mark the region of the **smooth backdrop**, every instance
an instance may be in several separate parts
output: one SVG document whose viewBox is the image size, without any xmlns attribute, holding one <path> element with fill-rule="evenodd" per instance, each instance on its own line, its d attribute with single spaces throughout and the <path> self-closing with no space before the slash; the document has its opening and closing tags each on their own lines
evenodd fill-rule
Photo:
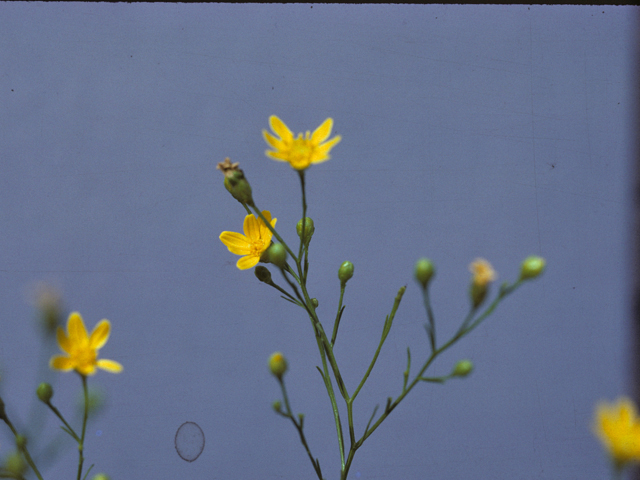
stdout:
<svg viewBox="0 0 640 480">
<path fill-rule="evenodd" d="M 400 392 L 408 345 L 416 367 L 428 354 L 421 295 L 411 276 L 416 259 L 428 255 L 438 266 L 432 292 L 440 340 L 452 335 L 467 311 L 468 264 L 479 255 L 492 261 L 501 281 L 516 279 L 520 262 L 531 253 L 547 258 L 547 273 L 506 300 L 492 317 L 434 364 L 431 375 L 446 374 L 457 360 L 469 357 L 477 367 L 468 379 L 418 386 L 356 454 L 350 479 L 603 479 L 609 474 L 606 457 L 590 430 L 595 404 L 628 392 L 628 249 L 633 98 L 638 81 L 633 76 L 638 11 L 635 7 L 576 6 L 109 4 L 7 2 L 0 4 L 0 391 L 11 417 L 23 426 L 31 412 L 46 419 L 46 437 L 57 436 L 59 422 L 32 398 L 35 387 L 44 377 L 55 383 L 54 403 L 70 416 L 81 385 L 76 374 L 45 372 L 49 352 L 40 357 L 32 287 L 43 280 L 61 288 L 67 310 L 79 310 L 91 329 L 102 317 L 112 321 L 112 335 L 100 355 L 123 363 L 123 374 L 98 373 L 89 383 L 106 391 L 106 409 L 88 425 L 86 463 L 116 479 L 316 479 L 293 426 L 270 409 L 281 392 L 265 366 L 269 354 L 281 349 L 291 364 L 286 378 L 294 411 L 306 413 L 305 432 L 328 480 L 338 478 L 339 457 L 330 406 L 316 368 L 319 358 L 311 327 L 303 312 L 235 265 L 236 259 L 217 238 L 223 230 L 240 231 L 245 212 L 223 187 L 216 164 L 228 156 L 246 171 L 258 205 L 278 218 L 278 230 L 292 243 L 301 210 L 297 174 L 287 165 L 266 158 L 262 130 L 276 113 L 297 133 L 315 129 L 327 116 L 335 119 L 334 133 L 342 136 L 329 161 L 307 171 L 309 213 L 317 227 L 311 246 L 309 284 L 329 331 L 339 295 L 338 266 L 347 259 L 356 265 L 335 350 L 351 392 L 366 369 L 399 286 L 408 288 L 378 363 L 355 405 L 356 431 L 361 432 L 375 405 Z M 191 464 L 181 459 L 173 446 L 176 431 L 186 420 L 199 424 L 207 441 L 202 455 Z M 73 478 L 78 455 L 71 440 L 61 435 L 62 457 L 45 471 L 47 478 Z M 5 427 L 0 435 L 0 457 L 10 453 L 12 441 Z"/>
</svg>

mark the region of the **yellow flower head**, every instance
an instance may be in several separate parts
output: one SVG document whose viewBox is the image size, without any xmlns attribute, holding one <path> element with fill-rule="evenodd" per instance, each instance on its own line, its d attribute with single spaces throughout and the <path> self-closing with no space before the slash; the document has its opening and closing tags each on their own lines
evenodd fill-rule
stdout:
<svg viewBox="0 0 640 480">
<path fill-rule="evenodd" d="M 68 318 L 66 334 L 61 327 L 57 327 L 57 340 L 59 347 L 69 356 L 55 356 L 51 358 L 50 363 L 51 368 L 63 371 L 75 370 L 83 376 L 92 375 L 96 373 L 96 367 L 115 373 L 122 371 L 122 365 L 115 361 L 103 359 L 97 360 L 98 350 L 106 344 L 110 333 L 110 322 L 104 319 L 99 322 L 89 337 L 81 315 L 77 312 L 72 312 Z"/>
<path fill-rule="evenodd" d="M 311 134 L 308 130 L 303 138 L 302 132 L 295 137 L 290 129 L 277 116 L 273 115 L 269 118 L 271 129 L 278 137 L 263 130 L 263 135 L 266 141 L 274 150 L 266 150 L 266 155 L 276 160 L 288 162 L 295 170 L 304 170 L 312 164 L 323 162 L 330 159 L 329 150 L 342 139 L 339 134 L 326 142 L 325 140 L 330 136 L 333 124 L 333 118 L 328 118 Z"/>
<path fill-rule="evenodd" d="M 472 262 L 469 267 L 470 272 L 473 274 L 472 283 L 481 287 L 485 287 L 491 282 L 497 279 L 497 273 L 493 269 L 490 263 L 486 259 L 478 258 Z"/>
<path fill-rule="evenodd" d="M 244 235 L 239 233 L 226 231 L 221 233 L 220 239 L 229 251 L 237 255 L 243 255 L 237 262 L 237 267 L 242 270 L 248 269 L 254 267 L 259 261 L 262 254 L 271 244 L 272 233 L 261 219 L 257 218 L 254 215 L 250 214 L 245 217 L 243 227 Z M 268 220 L 272 227 L 275 227 L 277 219 L 271 219 L 271 213 L 268 211 L 262 211 L 263 216 Z"/>
<path fill-rule="evenodd" d="M 637 414 L 635 406 L 630 399 L 622 396 L 616 403 L 610 404 L 606 402 L 600 403 L 596 409 L 593 431 L 605 447 L 616 466 L 621 467 L 631 461 L 640 461 L 640 419 Z"/>
</svg>

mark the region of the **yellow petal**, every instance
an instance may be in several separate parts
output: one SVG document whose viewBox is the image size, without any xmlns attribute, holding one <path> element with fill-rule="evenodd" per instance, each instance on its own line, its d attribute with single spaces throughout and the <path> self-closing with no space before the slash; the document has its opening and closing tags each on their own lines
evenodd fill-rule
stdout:
<svg viewBox="0 0 640 480">
<path fill-rule="evenodd" d="M 70 342 L 75 345 L 87 342 L 88 340 L 88 335 L 83 320 L 81 316 L 78 312 L 72 312 L 68 319 L 67 328 Z"/>
<path fill-rule="evenodd" d="M 331 132 L 333 124 L 333 118 L 327 118 L 313 133 L 311 139 L 312 145 L 316 146 L 318 145 L 328 138 Z"/>
<path fill-rule="evenodd" d="M 248 239 L 243 235 L 239 233 L 235 232 L 222 232 L 219 238 L 228 249 L 231 252 L 238 255 L 246 255 L 250 253 L 250 244 Z"/>
<path fill-rule="evenodd" d="M 319 154 L 321 155 L 325 155 L 341 140 L 341 136 L 337 135 L 330 140 L 318 146 L 314 149 L 314 152 Z"/>
<path fill-rule="evenodd" d="M 260 228 L 260 233 L 261 237 L 266 245 L 268 246 L 271 239 L 273 235 L 272 233 L 265 224 L 261 223 Z M 271 216 L 269 212 L 263 212 L 263 216 L 265 213 L 269 213 L 269 216 L 265 215 L 272 227 L 275 228 L 276 223 L 278 219 L 271 219 Z"/>
<path fill-rule="evenodd" d="M 275 152 L 270 150 L 266 150 L 265 152 L 266 156 L 267 156 L 279 161 L 287 162 L 288 155 L 280 152 Z"/>
<path fill-rule="evenodd" d="M 97 360 L 97 367 L 112 373 L 120 373 L 123 369 L 122 365 L 116 361 L 104 359 Z"/>
<path fill-rule="evenodd" d="M 102 348 L 107 341 L 109 337 L 110 331 L 110 323 L 107 319 L 102 319 L 96 326 L 92 332 L 89 341 L 89 347 L 96 350 Z"/>
<path fill-rule="evenodd" d="M 281 140 L 268 133 L 266 130 L 263 130 L 263 135 L 265 139 L 266 142 L 270 145 L 276 150 L 281 150 L 286 148 L 286 147 L 285 143 Z"/>
<path fill-rule="evenodd" d="M 62 356 L 53 356 L 50 361 L 50 368 L 63 371 L 67 371 L 72 370 L 75 366 L 75 362 L 71 358 Z"/>
<path fill-rule="evenodd" d="M 293 134 L 283 121 L 276 116 L 274 115 L 269 117 L 269 121 L 272 131 L 276 133 L 284 142 L 290 142 L 293 138 Z"/>
<path fill-rule="evenodd" d="M 259 257 L 254 255 L 248 255 L 241 258 L 237 261 L 237 267 L 241 270 L 245 270 L 254 267 L 259 261 Z"/>
<path fill-rule="evenodd" d="M 262 214 L 266 220 L 266 221 L 271 222 L 272 216 L 270 212 L 271 211 L 261 211 Z"/>
<path fill-rule="evenodd" d="M 243 225 L 243 230 L 246 237 L 252 242 L 260 238 L 260 221 L 254 215 L 250 214 L 245 217 Z"/>
<path fill-rule="evenodd" d="M 70 355 L 73 347 L 69 339 L 64 331 L 61 327 L 57 327 L 56 335 L 58 344 L 61 349 Z"/>
</svg>

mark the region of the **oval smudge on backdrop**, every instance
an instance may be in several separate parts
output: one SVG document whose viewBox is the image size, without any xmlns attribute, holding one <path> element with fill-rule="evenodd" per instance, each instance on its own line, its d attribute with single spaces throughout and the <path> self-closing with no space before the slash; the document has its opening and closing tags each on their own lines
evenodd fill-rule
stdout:
<svg viewBox="0 0 640 480">
<path fill-rule="evenodd" d="M 182 424 L 178 429 L 175 436 L 175 447 L 178 454 L 182 459 L 188 462 L 193 462 L 198 458 L 204 449 L 205 439 L 203 431 L 196 423 L 188 421 Z"/>
</svg>

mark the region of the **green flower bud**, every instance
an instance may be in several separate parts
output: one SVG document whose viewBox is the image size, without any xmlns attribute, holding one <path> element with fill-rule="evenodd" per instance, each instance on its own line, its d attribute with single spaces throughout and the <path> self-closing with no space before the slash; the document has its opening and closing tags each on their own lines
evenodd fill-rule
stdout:
<svg viewBox="0 0 640 480">
<path fill-rule="evenodd" d="M 272 405 L 273 410 L 277 413 L 281 412 L 281 410 L 282 406 L 281 401 L 277 400 L 273 402 Z"/>
<path fill-rule="evenodd" d="M 435 268 L 433 264 L 430 260 L 426 258 L 422 258 L 416 263 L 415 270 L 415 277 L 417 281 L 421 284 L 424 290 L 435 273 Z"/>
<path fill-rule="evenodd" d="M 488 285 L 472 282 L 470 288 L 470 296 L 473 308 L 478 308 L 482 304 L 485 299 L 488 292 Z"/>
<path fill-rule="evenodd" d="M 316 308 L 317 308 L 319 304 L 318 300 L 316 298 L 312 298 L 311 301 L 315 309 Z"/>
<path fill-rule="evenodd" d="M 354 273 L 354 266 L 350 261 L 346 261 L 341 264 L 339 269 L 338 276 L 342 287 L 346 284 L 349 279 L 351 279 Z"/>
<path fill-rule="evenodd" d="M 25 472 L 27 467 L 26 463 L 22 457 L 19 452 L 14 452 L 9 455 L 5 458 L 4 468 L 11 474 L 16 477 L 21 477 L 24 472 Z"/>
<path fill-rule="evenodd" d="M 304 222 L 304 242 L 307 248 L 315 230 L 313 220 L 309 217 L 305 217 Z M 303 226 L 303 218 L 297 222 L 296 229 L 298 236 L 302 238 L 303 230 L 302 232 Z"/>
<path fill-rule="evenodd" d="M 288 368 L 287 362 L 284 356 L 281 352 L 274 352 L 270 357 L 268 363 L 269 368 L 272 374 L 276 376 L 280 380 Z"/>
<path fill-rule="evenodd" d="M 271 283 L 272 279 L 270 271 L 265 267 L 263 266 L 256 266 L 254 272 L 255 275 L 259 281 L 263 282 L 268 284 Z"/>
<path fill-rule="evenodd" d="M 546 263 L 545 259 L 541 257 L 535 256 L 528 256 L 523 262 L 521 267 L 520 280 L 526 280 L 535 278 L 542 274 L 544 270 Z"/>
<path fill-rule="evenodd" d="M 472 372 L 473 368 L 473 363 L 469 360 L 459 360 L 456 364 L 451 374 L 452 377 L 466 377 Z"/>
<path fill-rule="evenodd" d="M 39 399 L 46 404 L 47 402 L 48 404 L 53 395 L 53 390 L 51 385 L 47 383 L 41 383 L 37 388 L 36 393 Z"/>
<path fill-rule="evenodd" d="M 25 436 L 18 434 L 15 438 L 17 449 L 21 450 L 25 448 L 27 444 L 27 439 Z"/>
<path fill-rule="evenodd" d="M 240 170 L 236 170 L 230 175 L 225 177 L 224 184 L 226 188 L 236 200 L 237 200 L 241 203 L 249 205 L 253 205 L 252 192 L 250 185 L 244 176 L 243 172 Z"/>
<path fill-rule="evenodd" d="M 218 163 L 217 168 L 222 171 L 225 176 L 224 184 L 226 189 L 230 192 L 233 197 L 241 203 L 249 205 L 253 205 L 252 193 L 250 185 L 246 179 L 242 170 L 238 168 L 239 163 L 231 163 L 230 159 L 226 158 L 224 162 Z"/>
<path fill-rule="evenodd" d="M 92 480 L 110 480 L 109 476 L 103 473 L 99 473 L 92 477 Z"/>
<path fill-rule="evenodd" d="M 282 244 L 278 243 L 273 243 L 267 251 L 267 258 L 269 262 L 275 265 L 280 268 L 284 268 L 286 264 L 287 257 L 287 253 L 285 248 Z"/>
</svg>

